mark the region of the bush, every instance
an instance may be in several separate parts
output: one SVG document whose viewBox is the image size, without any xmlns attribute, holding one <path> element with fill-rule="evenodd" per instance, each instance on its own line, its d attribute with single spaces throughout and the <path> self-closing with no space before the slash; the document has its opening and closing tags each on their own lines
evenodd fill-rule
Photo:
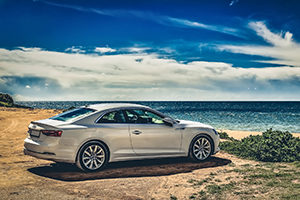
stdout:
<svg viewBox="0 0 300 200">
<path fill-rule="evenodd" d="M 292 136 L 292 134 L 288 132 L 276 131 L 269 129 L 260 135 L 254 136 L 251 135 L 241 140 L 241 141 L 237 140 L 222 142 L 220 145 L 221 149 L 229 153 L 231 153 L 241 157 L 248 158 L 261 161 L 274 162 L 291 162 L 295 161 L 300 160 L 300 139 Z"/>
<path fill-rule="evenodd" d="M 14 104 L 13 98 L 8 94 L 6 94 L 0 93 L 0 106 L 9 107 L 13 106 Z"/>
<path fill-rule="evenodd" d="M 218 133 L 221 139 L 232 140 L 232 141 L 235 140 L 234 138 L 229 136 L 226 132 L 221 132 L 223 131 L 219 132 Z"/>
</svg>

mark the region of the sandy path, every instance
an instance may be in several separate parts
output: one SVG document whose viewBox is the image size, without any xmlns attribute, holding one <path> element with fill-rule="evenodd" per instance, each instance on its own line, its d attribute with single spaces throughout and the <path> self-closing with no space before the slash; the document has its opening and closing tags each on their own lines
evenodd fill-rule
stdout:
<svg viewBox="0 0 300 200">
<path fill-rule="evenodd" d="M 219 153 L 206 162 L 198 163 L 193 163 L 188 160 L 183 158 L 141 161 L 123 162 L 110 164 L 108 168 L 103 171 L 95 173 L 83 173 L 73 166 L 67 165 L 59 165 L 52 162 L 37 159 L 23 155 L 23 141 L 26 137 L 27 127 L 30 121 L 47 118 L 56 114 L 58 111 L 48 110 L 37 110 L 6 108 L 0 108 L 0 133 L 1 137 L 0 144 L 0 199 L 66 199 L 170 199 L 171 194 L 175 196 L 179 199 L 189 199 L 189 196 L 194 192 L 194 188 L 187 181 L 191 179 L 202 179 L 208 176 L 212 172 L 222 169 L 228 168 L 231 162 L 241 165 L 253 161 L 246 161 L 225 153 Z"/>
</svg>

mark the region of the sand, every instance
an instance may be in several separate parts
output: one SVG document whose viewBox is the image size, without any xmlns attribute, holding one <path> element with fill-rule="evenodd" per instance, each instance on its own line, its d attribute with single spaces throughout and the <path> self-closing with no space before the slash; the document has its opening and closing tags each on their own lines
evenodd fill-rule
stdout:
<svg viewBox="0 0 300 200">
<path fill-rule="evenodd" d="M 221 131 L 228 133 L 229 136 L 239 140 L 250 135 L 261 135 L 262 133 L 263 132 L 248 131 L 232 130 L 218 130 Z M 300 137 L 300 133 L 293 133 L 291 134 L 295 137 Z"/>
<path fill-rule="evenodd" d="M 0 199 L 65 199 L 170 199 L 171 194 L 175 196 L 179 199 L 189 199 L 189 196 L 194 193 L 194 188 L 189 185 L 187 180 L 194 179 L 202 179 L 207 176 L 212 172 L 223 169 L 228 169 L 231 162 L 240 165 L 255 162 L 253 161 L 244 160 L 223 152 L 217 154 L 207 161 L 199 163 L 194 163 L 189 160 L 184 158 L 168 159 L 161 159 L 142 161 L 121 162 L 110 164 L 105 170 L 95 173 L 84 173 L 80 171 L 75 167 L 71 165 L 64 165 L 23 155 L 23 142 L 26 137 L 27 127 L 30 122 L 35 120 L 48 118 L 60 112 L 61 111 L 52 110 L 9 108 L 0 108 L 0 195 Z M 227 131 L 229 135 L 239 139 L 250 134 L 259 134 L 259 133 L 240 131 Z"/>
</svg>

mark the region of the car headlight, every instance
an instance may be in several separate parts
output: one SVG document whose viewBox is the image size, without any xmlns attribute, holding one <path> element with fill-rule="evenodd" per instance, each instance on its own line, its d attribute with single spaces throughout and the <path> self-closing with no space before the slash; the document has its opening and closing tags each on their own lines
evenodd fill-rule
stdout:
<svg viewBox="0 0 300 200">
<path fill-rule="evenodd" d="M 216 135 L 219 135 L 217 131 L 214 129 L 213 130 Z"/>
</svg>

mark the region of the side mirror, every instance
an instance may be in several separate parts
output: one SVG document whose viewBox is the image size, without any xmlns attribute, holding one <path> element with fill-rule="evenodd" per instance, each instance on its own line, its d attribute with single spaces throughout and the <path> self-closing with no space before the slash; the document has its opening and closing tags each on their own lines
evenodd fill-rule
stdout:
<svg viewBox="0 0 300 200">
<path fill-rule="evenodd" d="M 174 123 L 174 121 L 170 118 L 167 117 L 163 119 L 163 122 L 167 125 L 172 127 Z"/>
</svg>

